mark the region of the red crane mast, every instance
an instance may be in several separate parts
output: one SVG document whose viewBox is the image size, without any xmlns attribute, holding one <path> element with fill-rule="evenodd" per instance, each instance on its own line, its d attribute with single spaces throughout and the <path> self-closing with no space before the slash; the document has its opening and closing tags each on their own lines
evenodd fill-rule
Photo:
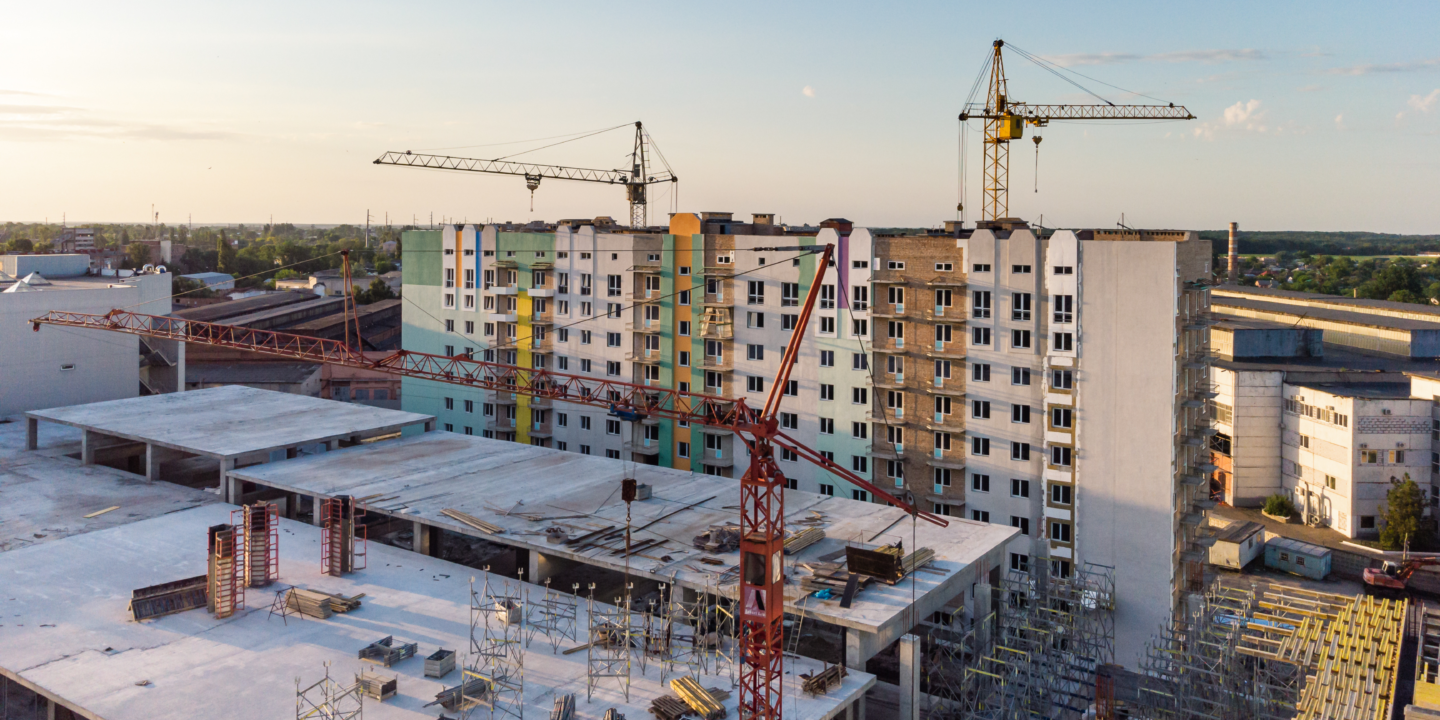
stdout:
<svg viewBox="0 0 1440 720">
<path fill-rule="evenodd" d="M 613 414 L 675 419 L 736 431 L 750 452 L 750 465 L 741 479 L 739 637 L 743 658 L 738 699 L 741 717 L 757 720 L 779 720 L 782 710 L 784 582 L 783 566 L 785 477 L 773 457 L 777 445 L 908 513 L 941 526 L 949 525 L 944 518 L 915 508 L 778 430 L 779 407 L 798 356 L 800 342 L 787 344 L 776 378 L 762 408 L 751 407 L 744 398 L 729 398 L 482 361 L 464 355 L 446 356 L 402 350 L 377 360 L 367 359 L 359 349 L 358 322 L 353 348 L 348 337 L 343 341 L 116 310 L 102 315 L 53 310 L 31 321 L 35 332 L 44 324 L 93 329 L 232 348 L 289 358 L 386 372 L 409 377 L 606 408 Z M 792 337 L 803 338 L 835 247 L 827 243 Z M 768 249 L 814 251 L 812 246 Z M 345 251 L 345 274 L 348 282 L 348 255 Z"/>
</svg>

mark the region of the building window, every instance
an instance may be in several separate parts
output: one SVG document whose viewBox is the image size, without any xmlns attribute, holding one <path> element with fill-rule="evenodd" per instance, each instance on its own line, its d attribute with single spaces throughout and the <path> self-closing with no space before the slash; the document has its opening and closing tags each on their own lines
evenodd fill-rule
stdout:
<svg viewBox="0 0 1440 720">
<path fill-rule="evenodd" d="M 953 263 L 946 263 L 935 263 L 934 268 L 936 272 L 953 272 Z"/>
<path fill-rule="evenodd" d="M 859 405 L 866 405 L 869 403 L 868 396 L 868 388 L 861 387 L 852 388 L 852 404 Z"/>
<path fill-rule="evenodd" d="M 1068 429 L 1072 428 L 1073 417 L 1071 408 L 1057 406 L 1053 406 L 1050 413 L 1051 427 L 1054 429 Z"/>
<path fill-rule="evenodd" d="M 1310 437 L 1306 435 L 1302 434 L 1299 437 L 1299 446 L 1303 448 L 1310 448 Z"/>
<path fill-rule="evenodd" d="M 1376 527 L 1376 516 L 1358 516 L 1359 525 L 1359 529 L 1364 530 L 1374 530 Z"/>
<path fill-rule="evenodd" d="M 1013 264 L 1011 269 L 1012 274 L 1030 274 L 1032 271 L 1032 266 L 1027 264 L 1023 265 L 1019 264 Z"/>
<path fill-rule="evenodd" d="M 620 420 L 606 419 L 606 435 L 620 435 Z"/>
<path fill-rule="evenodd" d="M 972 272 L 977 273 L 986 273 L 991 272 L 991 264 L 987 263 L 974 263 L 972 266 Z"/>
<path fill-rule="evenodd" d="M 1073 295 L 1054 295 L 1052 298 L 1053 322 L 1057 323 L 1069 323 L 1073 322 Z"/>
<path fill-rule="evenodd" d="M 1011 347 L 1017 349 L 1027 349 L 1031 347 L 1031 331 L 1027 330 L 1011 330 Z"/>
<path fill-rule="evenodd" d="M 1017 461 L 1028 461 L 1030 458 L 1030 447 L 1029 443 L 1011 441 L 1011 459 Z"/>
<path fill-rule="evenodd" d="M 799 458 L 798 453 L 786 448 L 781 447 L 781 460 L 791 462 L 798 462 Z M 798 489 L 798 486 L 794 485 L 796 481 L 790 478 L 787 478 L 787 489 Z"/>
<path fill-rule="evenodd" d="M 1073 333 L 1067 332 L 1053 332 L 1054 344 L 1053 350 L 1059 352 L 1069 352 L 1073 351 Z"/>
<path fill-rule="evenodd" d="M 852 370 L 869 370 L 868 359 L 868 355 L 863 353 L 852 353 Z"/>
<path fill-rule="evenodd" d="M 979 382 L 988 382 L 990 378 L 991 365 L 984 363 L 976 363 L 971 365 L 972 371 L 972 380 Z"/>
<path fill-rule="evenodd" d="M 868 320 L 861 319 L 852 320 L 852 337 L 859 338 L 868 338 Z"/>
<path fill-rule="evenodd" d="M 977 419 L 990 419 L 990 402 L 983 400 L 972 400 L 972 413 L 971 417 Z"/>
<path fill-rule="evenodd" d="M 793 397 L 798 395 L 798 380 L 788 380 L 783 391 L 783 396 Z"/>
<path fill-rule="evenodd" d="M 1050 539 L 1056 542 L 1061 542 L 1066 543 L 1070 542 L 1070 523 L 1057 520 L 1050 520 Z"/>
<path fill-rule="evenodd" d="M 991 329 L 987 327 L 974 327 L 972 330 L 972 346 L 987 346 L 991 345 Z"/>
<path fill-rule="evenodd" d="M 1011 494 L 1013 497 L 1030 498 L 1030 481 L 1028 480 L 1011 478 Z"/>
<path fill-rule="evenodd" d="M 1026 424 L 1030 423 L 1031 407 L 1026 405 L 1012 405 L 1012 423 L 1021 423 Z"/>
<path fill-rule="evenodd" d="M 981 492 L 990 492 L 990 476 L 986 474 L 977 474 L 972 474 L 972 483 L 971 487 L 972 491 Z"/>
<path fill-rule="evenodd" d="M 932 502 L 933 512 L 934 514 L 942 516 L 951 516 L 952 508 L 950 504 L 946 503 Z"/>
<path fill-rule="evenodd" d="M 463 401 L 464 412 L 473 414 L 474 410 L 474 401 L 468 399 Z"/>
<path fill-rule="evenodd" d="M 1053 274 L 1058 275 L 1073 275 L 1074 271 L 1074 266 L 1054 266 L 1053 270 Z"/>
<path fill-rule="evenodd" d="M 990 452 L 990 441 L 988 438 L 976 437 L 971 437 L 971 455 L 978 456 L 989 456 Z"/>
<path fill-rule="evenodd" d="M 822 384 L 820 386 L 820 399 L 823 401 L 834 401 L 834 384 Z"/>
<path fill-rule="evenodd" d="M 980 522 L 988 523 L 990 519 L 990 515 L 989 511 L 973 510 L 971 512 L 972 516 L 972 520 Z"/>
<path fill-rule="evenodd" d="M 852 296 L 851 311 L 864 311 L 868 309 L 868 287 L 864 285 L 852 286 Z"/>
<path fill-rule="evenodd" d="M 751 312 L 747 312 L 747 328 L 757 329 L 764 328 L 764 313 Z"/>
<path fill-rule="evenodd" d="M 454 331 L 454 319 L 446 319 L 444 322 L 445 330 L 446 332 L 453 333 Z"/>
<path fill-rule="evenodd" d="M 1059 390 L 1069 390 L 1073 388 L 1073 371 L 1069 370 L 1051 370 L 1051 388 Z"/>
<path fill-rule="evenodd" d="M 760 393 L 764 392 L 764 378 L 756 376 L 749 376 L 746 378 L 747 384 L 747 392 Z"/>
<path fill-rule="evenodd" d="M 973 291 L 972 296 L 972 317 L 979 319 L 987 319 L 991 317 L 991 291 Z"/>
<path fill-rule="evenodd" d="M 747 282 L 747 304 L 756 305 L 764 304 L 765 298 L 765 289 L 763 281 L 752 281 Z"/>
<path fill-rule="evenodd" d="M 827 350 L 820 351 L 819 363 L 820 367 L 834 367 L 834 351 Z"/>
<path fill-rule="evenodd" d="M 798 430 L 798 414 L 794 413 L 782 412 L 779 413 L 780 425 L 782 429 Z"/>
<path fill-rule="evenodd" d="M 852 437 L 858 439 L 867 439 L 869 423 L 867 422 L 852 422 Z"/>
<path fill-rule="evenodd" d="M 616 332 L 607 332 L 606 336 L 607 340 L 607 347 L 620 347 L 622 338 L 620 333 Z"/>
<path fill-rule="evenodd" d="M 861 474 L 868 474 L 868 456 L 862 455 L 852 455 L 852 471 Z"/>
<path fill-rule="evenodd" d="M 1072 453 L 1073 451 L 1071 447 L 1057 445 L 1050 448 L 1050 464 L 1059 467 L 1070 467 L 1072 464 Z"/>
<path fill-rule="evenodd" d="M 677 442 L 677 456 L 681 458 L 690 458 L 690 444 L 687 442 Z"/>
<path fill-rule="evenodd" d="M 450 397 L 446 397 L 444 400 L 444 406 L 446 410 L 454 410 L 455 406 L 454 398 Z"/>
<path fill-rule="evenodd" d="M 1011 523 L 1012 527 L 1020 528 L 1021 535 L 1029 536 L 1030 532 L 1030 522 L 1029 518 L 1015 516 L 1011 516 Z"/>
<path fill-rule="evenodd" d="M 1012 294 L 1012 321 L 1029 321 L 1031 318 L 1031 303 L 1032 295 L 1029 293 L 1016 292 Z"/>
<path fill-rule="evenodd" d="M 832 418 L 820 417 L 819 420 L 820 434 L 827 435 L 834 435 L 834 421 Z"/>
<path fill-rule="evenodd" d="M 1010 570 L 1027 573 L 1029 572 L 1029 555 L 1018 553 L 1009 553 L 1010 561 Z"/>
<path fill-rule="evenodd" d="M 868 491 L 859 489 L 852 489 L 852 499 L 857 501 L 868 502 L 870 501 L 870 494 Z"/>
<path fill-rule="evenodd" d="M 819 486 L 819 493 L 824 496 L 833 497 L 834 495 L 834 485 L 821 483 Z"/>
<path fill-rule="evenodd" d="M 450 423 L 446 423 L 444 427 L 446 432 L 454 432 L 454 425 Z"/>
<path fill-rule="evenodd" d="M 1053 504 L 1067 506 L 1071 504 L 1072 500 L 1072 490 L 1071 486 L 1057 483 L 1050 486 L 1050 499 Z"/>
<path fill-rule="evenodd" d="M 607 375 L 612 377 L 621 375 L 621 365 L 619 361 L 607 361 Z"/>
</svg>

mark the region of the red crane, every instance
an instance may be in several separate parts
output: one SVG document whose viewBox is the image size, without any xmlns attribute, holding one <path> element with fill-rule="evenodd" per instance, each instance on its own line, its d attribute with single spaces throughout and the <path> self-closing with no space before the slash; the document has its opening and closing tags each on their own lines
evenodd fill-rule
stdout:
<svg viewBox="0 0 1440 720">
<path fill-rule="evenodd" d="M 775 461 L 775 446 L 783 448 L 919 518 L 947 527 L 947 520 L 907 504 L 778 430 L 779 405 L 798 356 L 800 342 L 788 344 L 763 408 L 750 407 L 744 398 L 728 398 L 475 360 L 465 355 L 451 357 L 401 350 L 378 360 L 367 359 L 359 349 L 358 323 L 355 347 L 346 341 L 308 337 L 279 332 L 114 310 L 103 315 L 53 311 L 31 321 L 35 332 L 44 324 L 101 330 L 233 348 L 290 358 L 387 372 L 403 376 L 606 408 L 613 415 L 675 419 L 736 431 L 749 450 L 751 463 L 741 480 L 740 642 L 743 656 L 738 699 L 742 718 L 777 720 L 781 717 L 783 591 L 784 501 L 785 477 Z M 835 246 L 826 244 L 793 336 L 803 338 Z M 814 252 L 813 246 L 765 248 Z"/>
</svg>

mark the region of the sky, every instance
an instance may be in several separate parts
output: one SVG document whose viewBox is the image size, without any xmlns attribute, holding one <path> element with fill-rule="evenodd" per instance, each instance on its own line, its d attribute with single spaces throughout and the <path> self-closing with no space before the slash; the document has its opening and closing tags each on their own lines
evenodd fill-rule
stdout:
<svg viewBox="0 0 1440 720">
<path fill-rule="evenodd" d="M 1190 122 L 1054 123 L 1038 132 L 1045 140 L 1011 145 L 1010 214 L 1056 227 L 1129 227 L 1218 229 L 1235 220 L 1246 230 L 1348 230 L 1440 234 L 1440 3 L 1096 3 L 854 2 L 307 2 L 7 2 L 0 28 L 0 221 L 147 222 L 153 205 L 164 223 L 335 223 L 459 221 L 517 221 L 629 214 L 621 188 L 546 180 L 532 198 L 520 178 L 379 166 L 370 162 L 390 149 L 493 158 L 580 133 L 642 121 L 681 181 L 651 195 L 652 224 L 671 210 L 777 213 L 788 224 L 843 217 L 863 226 L 932 226 L 955 218 L 962 198 L 967 221 L 980 217 L 980 127 L 962 133 L 957 117 L 996 38 L 1048 60 L 1111 103 L 1174 102 L 1198 116 Z M 521 156 L 535 162 L 604 168 L 625 166 L 634 131 L 623 128 Z M 1032 103 L 1093 103 L 1096 98 L 1013 52 L 1005 56 L 1011 98 Z"/>
</svg>

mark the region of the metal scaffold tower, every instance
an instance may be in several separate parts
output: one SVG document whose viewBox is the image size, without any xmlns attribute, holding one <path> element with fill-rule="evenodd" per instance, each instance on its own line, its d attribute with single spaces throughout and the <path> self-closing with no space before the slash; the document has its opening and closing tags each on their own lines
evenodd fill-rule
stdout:
<svg viewBox="0 0 1440 720">
<path fill-rule="evenodd" d="M 296 720 L 363 720 L 363 697 L 359 684 L 342 685 L 330 677 L 330 664 L 325 662 L 325 678 L 307 687 L 301 689 L 301 680 L 296 677 Z"/>
<path fill-rule="evenodd" d="M 531 590 L 527 585 L 525 606 L 527 610 L 525 641 L 527 649 L 536 634 L 544 634 L 552 646 L 552 654 L 556 653 L 565 641 L 574 641 L 576 637 L 576 629 L 579 583 L 572 584 L 573 594 L 568 594 L 551 588 L 551 580 L 545 579 L 542 598 L 537 602 L 531 602 L 529 598 Z"/>
<path fill-rule="evenodd" d="M 487 708 L 491 719 L 507 716 L 523 720 L 524 689 L 523 685 L 524 633 L 525 608 L 521 600 L 521 585 L 504 581 L 502 587 L 496 588 L 487 565 L 481 591 L 477 593 L 473 576 L 470 588 L 470 657 L 462 678 L 462 720 L 468 720 L 477 708 Z M 470 694 L 472 687 L 482 689 L 478 695 Z"/>
<path fill-rule="evenodd" d="M 1001 720 L 1044 718 L 1066 720 L 1084 718 L 1094 701 L 1096 670 L 1114 660 L 1114 569 L 1087 563 L 1066 579 L 1048 574 L 1048 563 L 1037 563 L 1036 572 L 1011 571 L 992 592 L 997 608 L 963 627 L 932 626 L 927 636 L 925 670 L 930 718 Z M 990 604 L 980 597 L 976 604 L 987 609 Z"/>
<path fill-rule="evenodd" d="M 660 585 L 667 600 L 664 612 L 667 630 L 664 663 L 661 675 L 662 681 L 673 674 L 686 675 L 699 675 L 705 672 L 707 665 L 704 645 L 706 634 L 703 625 L 708 596 L 701 594 L 692 603 L 684 600 L 684 591 L 672 579 L 672 583 Z"/>
<path fill-rule="evenodd" d="M 1117 700 L 1113 705 L 1131 716 L 1165 720 L 1196 717 L 1277 720 L 1349 717 L 1378 719 L 1389 718 L 1408 602 L 1363 596 L 1349 597 L 1259 581 L 1240 587 L 1225 585 L 1218 579 L 1182 613 L 1165 626 L 1147 647 L 1134 697 Z"/>
<path fill-rule="evenodd" d="M 617 598 L 614 607 L 596 603 L 594 595 L 595 586 L 592 582 L 588 587 L 590 593 L 587 602 L 587 612 L 589 624 L 587 655 L 587 703 L 593 698 L 595 689 L 603 679 L 615 679 L 627 702 L 629 697 L 632 662 L 631 656 L 632 640 L 631 584 L 627 582 L 624 596 Z"/>
</svg>

